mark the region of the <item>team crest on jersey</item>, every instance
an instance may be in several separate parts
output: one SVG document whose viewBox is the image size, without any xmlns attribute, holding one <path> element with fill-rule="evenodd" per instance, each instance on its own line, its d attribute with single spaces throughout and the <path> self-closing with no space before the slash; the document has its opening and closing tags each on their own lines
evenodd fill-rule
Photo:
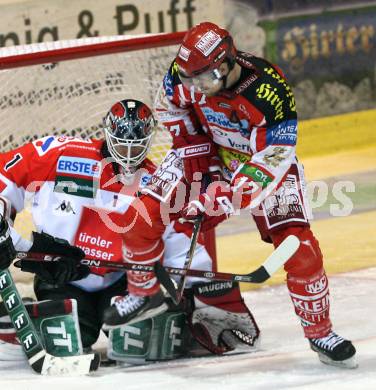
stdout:
<svg viewBox="0 0 376 390">
<path fill-rule="evenodd" d="M 42 138 L 41 138 L 32 142 L 39 156 L 43 156 L 44 155 L 49 151 L 55 148 L 57 148 L 74 140 L 74 141 L 89 144 L 93 142 L 89 140 L 86 141 L 75 137 L 57 136 L 47 136 Z"/>
</svg>

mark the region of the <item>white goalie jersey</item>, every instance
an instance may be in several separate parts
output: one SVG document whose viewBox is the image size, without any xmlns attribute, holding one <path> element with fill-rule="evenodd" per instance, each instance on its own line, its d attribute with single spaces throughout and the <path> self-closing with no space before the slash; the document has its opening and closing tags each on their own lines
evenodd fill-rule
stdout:
<svg viewBox="0 0 376 390">
<path fill-rule="evenodd" d="M 26 200 L 30 200 L 33 221 L 38 231 L 43 231 L 54 236 L 66 239 L 72 244 L 81 247 L 88 258 L 122 262 L 122 232 L 129 227 L 123 216 L 133 199 L 149 179 L 156 166 L 147 158 L 138 171 L 132 184 L 125 186 L 117 177 L 113 164 L 102 156 L 103 140 L 83 140 L 72 137 L 64 137 L 46 136 L 0 156 L 0 194 L 9 199 L 16 214 L 25 208 Z M 166 249 L 164 264 L 171 266 L 182 266 L 190 240 L 186 234 L 176 232 L 173 225 L 169 225 L 164 235 Z M 88 291 L 95 291 L 107 287 L 115 282 L 122 276 L 124 272 L 109 272 L 102 268 L 91 267 L 91 274 L 86 278 L 72 283 Z M 199 245 L 194 266 L 206 270 L 212 270 L 212 261 L 203 245 Z M 24 251 L 30 249 L 31 243 L 24 239 L 13 229 L 12 236 L 16 249 Z"/>
</svg>

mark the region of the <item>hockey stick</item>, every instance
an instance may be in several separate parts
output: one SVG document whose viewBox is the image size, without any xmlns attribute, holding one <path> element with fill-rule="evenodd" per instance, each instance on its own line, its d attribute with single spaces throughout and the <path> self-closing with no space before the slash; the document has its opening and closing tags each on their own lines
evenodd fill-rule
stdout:
<svg viewBox="0 0 376 390">
<path fill-rule="evenodd" d="M 95 370 L 99 367 L 100 359 L 99 354 L 92 354 L 64 357 L 57 357 L 47 353 L 42 344 L 41 340 L 27 311 L 18 291 L 10 272 L 7 269 L 0 271 L 0 292 L 4 305 L 16 331 L 17 336 L 26 355 L 29 363 L 33 370 L 38 373 L 44 375 L 83 375 Z"/>
<path fill-rule="evenodd" d="M 193 221 L 193 229 L 189 248 L 186 254 L 185 261 L 183 267 L 184 274 L 182 274 L 177 286 L 175 286 L 168 274 L 162 265 L 158 261 L 155 265 L 155 273 L 157 278 L 160 282 L 166 289 L 175 304 L 178 305 L 182 298 L 186 281 L 187 275 L 188 270 L 190 270 L 191 265 L 194 255 L 198 239 L 199 233 L 204 216 L 203 214 L 199 214 Z M 204 193 L 207 189 L 212 180 L 211 174 L 205 174 L 202 178 L 201 192 Z"/>
<path fill-rule="evenodd" d="M 179 304 L 182 298 L 186 281 L 187 274 L 190 270 L 190 268 L 194 255 L 200 229 L 203 218 L 203 215 L 199 215 L 195 220 L 193 224 L 193 230 L 191 238 L 190 246 L 187 252 L 184 264 L 182 268 L 183 272 L 180 275 L 181 277 L 176 287 L 166 272 L 167 271 L 159 262 L 155 264 L 155 273 L 158 279 L 161 283 L 166 289 L 174 303 L 177 305 Z"/>
<path fill-rule="evenodd" d="M 259 268 L 252 272 L 247 274 L 238 274 L 190 269 L 186 270 L 182 268 L 170 267 L 163 267 L 168 274 L 180 276 L 184 275 L 204 278 L 212 280 L 233 281 L 258 284 L 264 282 L 272 276 L 281 266 L 285 264 L 298 248 L 300 243 L 298 237 L 290 235 L 283 241 L 263 263 Z M 114 271 L 122 270 L 124 271 L 129 270 L 149 272 L 153 272 L 155 266 L 132 263 L 122 263 L 86 258 L 81 260 L 81 264 L 94 267 L 108 268 Z M 37 261 L 57 261 L 62 257 L 57 255 L 51 255 L 44 253 L 18 252 L 17 257 L 18 260 Z M 17 267 L 21 267 L 17 260 L 13 265 Z"/>
</svg>

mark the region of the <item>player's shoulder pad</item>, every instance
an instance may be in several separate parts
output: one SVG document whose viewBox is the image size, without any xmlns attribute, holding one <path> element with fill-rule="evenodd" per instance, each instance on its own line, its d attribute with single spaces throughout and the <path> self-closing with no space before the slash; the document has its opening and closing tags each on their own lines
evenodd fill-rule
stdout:
<svg viewBox="0 0 376 390">
<path fill-rule="evenodd" d="M 247 56 L 247 53 L 243 53 L 238 60 L 242 67 L 247 67 L 246 62 L 250 70 L 248 75 L 244 76 L 235 92 L 247 99 L 252 104 L 265 116 L 267 123 L 277 123 L 284 120 L 296 118 L 296 108 L 294 96 L 292 90 L 282 72 L 278 67 L 272 64 L 263 58 L 255 57 L 251 55 Z"/>
<path fill-rule="evenodd" d="M 39 157 L 42 157 L 55 151 L 62 150 L 69 146 L 70 147 L 75 146 L 81 149 L 86 147 L 92 149 L 93 147 L 93 142 L 90 140 L 84 140 L 79 138 L 68 136 L 59 136 L 49 135 L 51 136 L 46 136 L 31 142 Z"/>
<path fill-rule="evenodd" d="M 243 52 L 238 52 L 237 61 L 246 72 L 242 72 L 242 77 L 234 92 L 243 95 L 250 97 L 259 89 L 260 85 L 267 83 L 274 91 L 278 90 L 283 91 L 286 89 L 291 90 L 283 73 L 279 67 L 262 58 L 254 56 L 251 54 Z"/>
<path fill-rule="evenodd" d="M 182 83 L 181 82 L 178 73 L 178 67 L 175 61 L 173 61 L 170 67 L 164 77 L 163 82 L 163 86 L 165 91 L 168 98 L 172 98 L 174 91 L 175 86 Z"/>
</svg>

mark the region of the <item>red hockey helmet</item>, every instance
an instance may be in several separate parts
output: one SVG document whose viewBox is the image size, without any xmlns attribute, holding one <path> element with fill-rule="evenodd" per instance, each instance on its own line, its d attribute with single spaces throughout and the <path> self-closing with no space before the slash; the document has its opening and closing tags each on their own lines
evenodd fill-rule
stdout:
<svg viewBox="0 0 376 390">
<path fill-rule="evenodd" d="M 204 22 L 195 26 L 185 34 L 176 59 L 180 71 L 187 77 L 193 77 L 199 74 L 218 67 L 224 60 L 229 58 L 234 61 L 236 53 L 232 38 L 227 30 L 221 28 L 215 24 L 208 22 Z"/>
<path fill-rule="evenodd" d="M 189 87 L 191 84 L 195 85 L 195 80 L 202 78 L 206 81 L 210 80 L 214 82 L 223 78 L 218 71 L 219 66 L 227 59 L 231 70 L 235 63 L 236 51 L 232 38 L 227 30 L 221 28 L 215 24 L 208 22 L 204 22 L 197 25 L 187 32 L 179 49 L 176 61 L 183 84 Z"/>
</svg>

